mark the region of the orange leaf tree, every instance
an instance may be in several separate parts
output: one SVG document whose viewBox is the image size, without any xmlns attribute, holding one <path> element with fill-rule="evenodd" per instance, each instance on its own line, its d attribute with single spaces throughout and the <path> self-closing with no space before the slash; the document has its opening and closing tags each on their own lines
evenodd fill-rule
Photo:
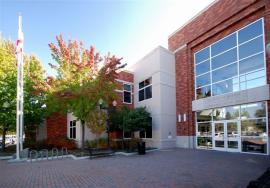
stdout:
<svg viewBox="0 0 270 188">
<path fill-rule="evenodd" d="M 89 127 L 96 126 L 95 122 L 91 122 L 92 117 L 96 112 L 98 101 L 101 97 L 108 105 L 116 96 L 114 91 L 117 87 L 115 80 L 118 70 L 124 67 L 125 65 L 121 64 L 121 59 L 110 55 L 109 53 L 102 58 L 99 53 L 94 50 L 96 49 L 92 46 L 88 49 L 84 47 L 82 42 L 78 42 L 75 40 L 64 41 L 61 35 L 56 36 L 57 44 L 51 43 L 49 45 L 53 59 L 55 60 L 56 64 L 50 64 L 51 68 L 57 72 L 56 78 L 48 77 L 46 85 L 40 84 L 41 90 L 45 88 L 48 94 L 47 99 L 47 106 L 50 112 L 72 112 L 81 122 L 86 122 Z M 83 124 L 83 129 L 82 148 L 84 145 L 84 123 Z M 96 129 L 98 134 L 100 133 L 100 129 Z M 91 129 L 94 133 L 95 129 Z"/>
</svg>

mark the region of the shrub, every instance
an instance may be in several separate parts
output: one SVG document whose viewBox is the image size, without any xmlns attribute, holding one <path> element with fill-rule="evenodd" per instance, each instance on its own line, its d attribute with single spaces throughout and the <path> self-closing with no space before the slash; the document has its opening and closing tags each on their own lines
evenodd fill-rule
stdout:
<svg viewBox="0 0 270 188">
<path fill-rule="evenodd" d="M 62 137 L 58 138 L 55 138 L 47 139 L 47 144 L 49 148 L 54 148 L 52 147 L 60 148 L 65 147 L 69 150 L 74 149 L 76 149 L 76 144 L 74 140 L 66 138 L 67 137 Z"/>
<path fill-rule="evenodd" d="M 87 140 L 86 143 L 87 147 L 94 148 L 104 148 L 108 147 L 107 140 L 107 138 L 97 138 L 99 139 L 91 140 Z"/>
<path fill-rule="evenodd" d="M 24 141 L 24 148 L 28 148 L 38 150 L 49 148 L 48 147 L 46 140 L 35 141 L 30 139 L 31 140 L 27 139 Z"/>
</svg>

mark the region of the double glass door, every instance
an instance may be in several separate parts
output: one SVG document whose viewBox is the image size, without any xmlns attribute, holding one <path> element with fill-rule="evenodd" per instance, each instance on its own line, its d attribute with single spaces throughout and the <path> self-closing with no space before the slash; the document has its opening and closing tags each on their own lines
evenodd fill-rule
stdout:
<svg viewBox="0 0 270 188">
<path fill-rule="evenodd" d="M 234 152 L 240 152 L 240 125 L 239 121 L 219 121 L 213 123 L 213 146 L 215 150 L 229 151 Z"/>
</svg>

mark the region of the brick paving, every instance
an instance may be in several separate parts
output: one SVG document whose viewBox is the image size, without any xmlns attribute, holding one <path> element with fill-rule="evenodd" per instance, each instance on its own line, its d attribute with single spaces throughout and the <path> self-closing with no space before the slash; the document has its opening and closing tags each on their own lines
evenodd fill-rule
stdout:
<svg viewBox="0 0 270 188">
<path fill-rule="evenodd" d="M 7 161 L 0 161 L 0 187 L 6 188 L 13 187 L 23 187 L 32 188 L 45 187 L 64 188 L 85 187 L 126 188 L 137 188 L 182 187 L 186 188 L 193 187 L 209 188 L 246 187 L 249 181 L 255 179 L 263 173 L 270 164 L 270 156 L 245 154 L 198 150 L 182 149 L 173 149 L 171 150 L 164 150 L 148 153 L 144 156 L 140 156 L 136 155 L 127 157 L 125 156 L 117 156 L 94 159 L 76 160 L 69 159 L 28 163 L 7 163 Z"/>
</svg>

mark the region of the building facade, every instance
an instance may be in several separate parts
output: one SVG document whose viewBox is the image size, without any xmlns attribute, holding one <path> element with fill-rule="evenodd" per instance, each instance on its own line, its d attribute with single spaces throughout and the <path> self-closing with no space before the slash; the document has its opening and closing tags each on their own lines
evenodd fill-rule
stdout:
<svg viewBox="0 0 270 188">
<path fill-rule="evenodd" d="M 129 71 L 122 71 L 116 80 L 119 85 L 117 104 L 118 108 L 125 106 L 132 107 L 146 107 L 152 117 L 152 127 L 144 133 L 138 135 L 146 140 L 148 146 L 162 148 L 175 147 L 206 149 L 234 152 L 269 154 L 270 146 L 270 130 L 269 126 L 270 98 L 269 88 L 270 78 L 270 0 L 217 0 L 168 37 L 169 50 L 162 47 L 158 47 L 144 57 L 131 67 Z M 47 138 L 54 134 L 59 135 L 66 135 L 70 138 L 80 141 L 81 130 L 80 123 L 76 122 L 71 113 L 67 117 L 47 119 Z M 84 137 L 91 140 L 94 136 L 90 133 Z"/>
<path fill-rule="evenodd" d="M 270 62 L 269 55 L 266 51 L 270 41 L 270 0 L 223 0 L 221 1 L 216 1 L 184 26 L 178 30 L 169 37 L 169 50 L 175 54 L 176 66 L 176 110 L 178 120 L 176 125 L 177 129 L 177 146 L 181 147 L 210 149 L 237 152 L 245 152 L 269 154 L 269 126 L 268 122 L 269 104 L 269 64 Z"/>
</svg>

